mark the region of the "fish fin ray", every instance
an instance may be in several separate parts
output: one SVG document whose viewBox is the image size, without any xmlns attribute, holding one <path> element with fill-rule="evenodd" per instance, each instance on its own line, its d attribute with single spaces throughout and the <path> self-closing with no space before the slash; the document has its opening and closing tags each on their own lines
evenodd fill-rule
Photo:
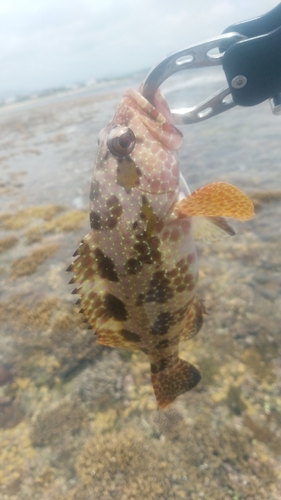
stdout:
<svg viewBox="0 0 281 500">
<path fill-rule="evenodd" d="M 210 217 L 198 216 L 193 218 L 193 230 L 194 238 L 209 243 L 217 241 L 233 235 L 235 234 L 235 231 L 225 218 L 221 217 Z"/>
<path fill-rule="evenodd" d="M 252 201 L 238 188 L 226 182 L 214 182 L 198 189 L 189 196 L 182 200 L 177 202 L 174 208 L 175 213 L 179 216 L 183 217 L 198 216 L 211 216 L 215 217 L 219 216 L 230 217 L 238 220 L 243 221 L 253 218 L 254 214 L 254 207 Z"/>
<path fill-rule="evenodd" d="M 156 374 L 152 373 L 151 376 L 151 380 L 158 405 L 162 410 L 171 403 L 180 395 L 190 390 L 197 385 L 201 378 L 199 371 L 191 364 L 184 360 L 178 358 L 177 363 L 171 367 L 164 370 Z"/>
<path fill-rule="evenodd" d="M 203 321 L 203 314 L 207 313 L 204 305 L 200 299 L 196 295 L 188 311 L 185 324 L 179 341 L 185 341 L 190 339 L 196 335 L 202 327 Z"/>
<path fill-rule="evenodd" d="M 111 319 L 105 324 L 97 331 L 97 343 L 105 346 L 117 348 L 122 348 L 132 350 L 140 350 L 140 347 L 138 343 L 133 341 L 127 340 L 124 336 L 124 332 L 128 332 L 125 323 L 115 321 L 115 320 Z"/>
</svg>

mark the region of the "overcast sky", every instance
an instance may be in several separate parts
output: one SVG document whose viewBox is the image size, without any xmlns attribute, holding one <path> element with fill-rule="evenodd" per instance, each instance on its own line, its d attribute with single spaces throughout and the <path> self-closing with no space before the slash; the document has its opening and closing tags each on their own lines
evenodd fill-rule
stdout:
<svg viewBox="0 0 281 500">
<path fill-rule="evenodd" d="M 117 76 L 153 66 L 168 54 L 174 51 L 218 35 L 230 24 L 261 15 L 277 5 L 279 0 L 0 0 L 0 60 L 1 64 L 0 95 L 12 95 L 19 92 L 29 92 L 92 79 Z"/>
</svg>

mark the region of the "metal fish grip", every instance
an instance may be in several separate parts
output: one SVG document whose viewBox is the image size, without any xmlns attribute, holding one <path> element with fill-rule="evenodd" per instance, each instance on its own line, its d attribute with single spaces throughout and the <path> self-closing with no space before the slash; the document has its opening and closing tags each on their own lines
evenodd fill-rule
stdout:
<svg viewBox="0 0 281 500">
<path fill-rule="evenodd" d="M 151 70 L 144 81 L 142 93 L 145 98 L 153 104 L 155 94 L 160 85 L 168 78 L 172 75 L 180 71 L 222 65 L 222 59 L 227 49 L 234 44 L 247 38 L 243 35 L 236 33 L 227 33 L 197 45 L 189 47 L 167 57 Z M 226 86 L 210 97 L 194 107 L 171 110 L 175 124 L 189 124 L 201 121 L 216 115 L 235 106 L 229 87 Z M 217 49 L 217 53 L 213 52 Z"/>
</svg>

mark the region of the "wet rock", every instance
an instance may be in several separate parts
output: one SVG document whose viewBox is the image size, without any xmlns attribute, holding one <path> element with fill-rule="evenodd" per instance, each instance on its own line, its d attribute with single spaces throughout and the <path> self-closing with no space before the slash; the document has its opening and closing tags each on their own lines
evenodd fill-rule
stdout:
<svg viewBox="0 0 281 500">
<path fill-rule="evenodd" d="M 16 426 L 23 420 L 25 416 L 23 411 L 18 403 L 10 398 L 1 397 L 0 400 L 0 427 L 6 429 L 10 429 Z"/>
<path fill-rule="evenodd" d="M 0 364 L 0 386 L 6 385 L 8 383 L 12 380 L 14 376 L 13 372 L 4 366 L 3 365 L 1 366 Z"/>
</svg>

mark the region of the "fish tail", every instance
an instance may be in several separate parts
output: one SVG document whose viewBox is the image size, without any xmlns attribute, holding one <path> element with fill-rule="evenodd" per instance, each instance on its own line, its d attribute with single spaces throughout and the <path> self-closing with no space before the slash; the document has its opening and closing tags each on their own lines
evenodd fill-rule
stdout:
<svg viewBox="0 0 281 500">
<path fill-rule="evenodd" d="M 171 403 L 181 394 L 195 387 L 201 378 L 199 371 L 191 364 L 184 360 L 178 358 L 176 363 L 168 368 L 157 373 L 151 373 L 151 380 L 157 402 L 160 408 L 163 409 Z"/>
</svg>

